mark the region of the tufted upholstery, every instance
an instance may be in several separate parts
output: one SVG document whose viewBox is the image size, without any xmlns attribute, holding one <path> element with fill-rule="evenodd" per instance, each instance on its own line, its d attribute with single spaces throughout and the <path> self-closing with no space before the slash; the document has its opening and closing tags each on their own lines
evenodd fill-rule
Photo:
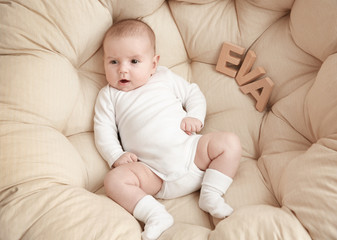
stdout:
<svg viewBox="0 0 337 240">
<path fill-rule="evenodd" d="M 242 162 L 232 185 L 225 197 L 227 202 L 236 209 L 231 216 L 223 220 L 213 219 L 197 207 L 198 192 L 178 199 L 162 201 L 175 219 L 175 225 L 165 232 L 160 239 L 331 239 L 335 239 L 337 235 L 337 53 L 337 0 L 187 0 L 183 1 L 143 0 L 34 1 L 18 0 L 5 0 L 0 2 L 0 239 L 140 239 L 141 226 L 131 215 L 105 196 L 102 181 L 108 167 L 95 148 L 93 137 L 93 107 L 98 91 L 106 84 L 103 70 L 101 42 L 105 31 L 115 21 L 127 18 L 141 18 L 153 28 L 157 36 L 157 50 L 161 57 L 160 64 L 168 67 L 188 80 L 198 84 L 206 97 L 208 107 L 204 133 L 212 131 L 232 131 L 239 135 L 243 146 Z M 240 91 L 234 79 L 214 70 L 223 42 L 229 42 L 256 51 L 257 59 L 253 68 L 262 66 L 275 84 L 267 109 L 263 112 L 256 111 L 254 99 Z"/>
</svg>

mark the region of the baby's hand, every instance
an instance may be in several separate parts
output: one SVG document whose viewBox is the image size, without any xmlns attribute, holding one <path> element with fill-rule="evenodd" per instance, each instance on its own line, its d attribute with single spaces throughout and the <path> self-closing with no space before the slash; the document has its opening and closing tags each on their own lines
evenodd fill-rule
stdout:
<svg viewBox="0 0 337 240">
<path fill-rule="evenodd" d="M 116 167 L 117 167 L 124 164 L 135 162 L 139 161 L 138 160 L 137 156 L 135 154 L 128 152 L 126 152 L 118 158 L 114 163 L 113 166 Z"/>
<path fill-rule="evenodd" d="M 184 131 L 189 135 L 193 134 L 191 133 L 196 133 L 200 131 L 202 128 L 202 123 L 199 119 L 190 117 L 186 117 L 182 120 L 180 128 Z"/>
</svg>

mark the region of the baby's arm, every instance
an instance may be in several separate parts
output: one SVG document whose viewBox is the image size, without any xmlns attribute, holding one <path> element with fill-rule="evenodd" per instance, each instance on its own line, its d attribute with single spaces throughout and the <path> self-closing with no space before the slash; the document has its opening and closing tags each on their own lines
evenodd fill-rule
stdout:
<svg viewBox="0 0 337 240">
<path fill-rule="evenodd" d="M 184 131 L 189 135 L 199 132 L 202 128 L 204 123 L 204 119 L 206 114 L 206 100 L 203 94 L 197 84 L 193 83 L 189 83 L 181 77 L 171 72 L 171 77 L 173 81 L 173 88 L 175 93 L 177 97 L 181 100 L 182 104 L 186 111 L 186 117 L 182 120 L 180 128 Z"/>
<path fill-rule="evenodd" d="M 105 86 L 100 92 L 97 98 L 95 107 L 94 128 L 95 143 L 97 148 L 99 152 L 102 156 L 108 163 L 110 167 L 122 164 L 120 163 L 125 163 L 129 160 L 125 160 L 125 154 L 128 155 L 123 150 L 118 138 L 117 128 L 115 118 L 115 114 L 114 105 L 112 101 L 112 96 L 110 95 L 109 86 Z M 118 161 L 118 163 L 114 163 Z"/>
</svg>

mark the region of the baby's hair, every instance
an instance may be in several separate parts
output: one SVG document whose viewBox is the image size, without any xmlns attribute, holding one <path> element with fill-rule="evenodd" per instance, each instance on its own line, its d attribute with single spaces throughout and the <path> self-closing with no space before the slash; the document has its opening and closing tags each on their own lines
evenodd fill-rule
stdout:
<svg viewBox="0 0 337 240">
<path fill-rule="evenodd" d="M 104 42 L 106 38 L 110 36 L 123 37 L 129 37 L 142 35 L 145 33 L 148 35 L 150 42 L 153 47 L 154 53 L 156 52 L 156 42 L 155 35 L 151 27 L 143 21 L 135 19 L 126 19 L 117 22 L 110 27 L 107 31 L 104 37 L 103 41 L 103 45 L 104 47 Z"/>
</svg>

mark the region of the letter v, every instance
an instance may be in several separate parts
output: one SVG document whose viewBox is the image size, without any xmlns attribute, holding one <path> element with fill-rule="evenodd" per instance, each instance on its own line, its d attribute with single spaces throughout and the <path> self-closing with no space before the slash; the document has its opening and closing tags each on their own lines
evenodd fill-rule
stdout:
<svg viewBox="0 0 337 240">
<path fill-rule="evenodd" d="M 255 70 L 250 71 L 256 59 L 256 55 L 254 51 L 250 50 L 249 50 L 245 57 L 241 67 L 240 68 L 235 79 L 238 85 L 241 86 L 245 84 L 249 83 L 257 79 L 265 74 L 266 72 L 263 67 L 259 67 L 254 69 Z"/>
</svg>

